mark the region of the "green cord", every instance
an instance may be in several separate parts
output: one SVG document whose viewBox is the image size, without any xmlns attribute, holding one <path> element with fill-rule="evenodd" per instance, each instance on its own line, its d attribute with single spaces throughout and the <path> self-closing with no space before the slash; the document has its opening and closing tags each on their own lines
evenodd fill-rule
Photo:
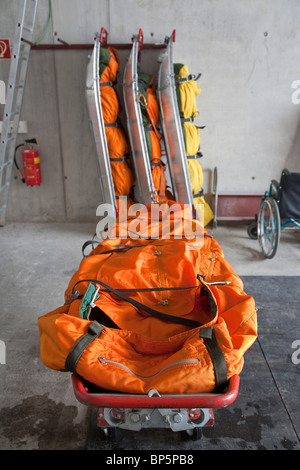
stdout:
<svg viewBox="0 0 300 470">
<path fill-rule="evenodd" d="M 51 21 L 52 11 L 52 5 L 51 0 L 49 0 L 49 15 L 47 24 L 43 35 L 35 44 L 40 44 L 44 39 L 49 29 Z"/>
</svg>

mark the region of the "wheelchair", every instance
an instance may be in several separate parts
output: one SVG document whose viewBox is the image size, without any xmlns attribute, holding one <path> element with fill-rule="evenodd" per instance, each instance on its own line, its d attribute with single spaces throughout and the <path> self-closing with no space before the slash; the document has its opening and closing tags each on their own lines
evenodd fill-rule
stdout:
<svg viewBox="0 0 300 470">
<path fill-rule="evenodd" d="M 256 222 L 249 225 L 247 229 L 248 235 L 253 239 L 258 239 L 262 251 L 265 258 L 274 258 L 280 241 L 280 233 L 282 229 L 287 229 L 292 227 L 300 229 L 300 173 L 293 173 L 283 168 L 279 184 L 275 179 L 271 181 L 269 190 L 267 190 L 262 198 Z"/>
</svg>

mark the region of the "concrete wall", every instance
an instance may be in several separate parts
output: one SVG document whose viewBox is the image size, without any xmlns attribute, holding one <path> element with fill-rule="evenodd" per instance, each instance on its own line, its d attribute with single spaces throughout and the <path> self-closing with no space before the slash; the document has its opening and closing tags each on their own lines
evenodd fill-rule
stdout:
<svg viewBox="0 0 300 470">
<path fill-rule="evenodd" d="M 42 43 L 57 44 L 59 38 L 71 44 L 92 44 L 95 31 L 104 26 L 109 32 L 109 43 L 130 43 L 132 35 L 142 28 L 145 43 L 161 42 L 176 29 L 176 41 L 174 47 L 174 61 L 186 63 L 192 73 L 203 73 L 199 82 L 202 92 L 197 98 L 199 113 L 195 124 L 207 126 L 201 133 L 201 149 L 204 156 L 201 161 L 206 176 L 204 189 L 209 192 L 211 170 L 217 165 L 219 172 L 219 193 L 262 194 L 268 187 L 270 179 L 279 177 L 282 168 L 287 167 L 292 171 L 300 171 L 300 94 L 292 85 L 300 76 L 299 48 L 300 40 L 300 2 L 296 0 L 195 0 L 52 0 L 52 22 Z M 43 182 L 40 187 L 27 187 L 13 174 L 7 217 L 7 221 L 24 220 L 94 220 L 97 206 L 102 201 L 85 100 L 85 76 L 89 50 L 32 50 L 21 119 L 28 122 L 28 135 L 19 135 L 18 143 L 31 136 L 39 139 Z M 1 0 L 0 37 L 13 39 L 18 0 Z M 42 36 L 47 21 L 49 4 L 48 0 L 39 0 L 35 30 L 36 41 Z M 0 60 L 0 79 L 6 82 L 10 60 Z M 148 51 L 144 51 L 145 66 L 152 67 L 157 58 Z M 130 51 L 126 50 L 120 53 L 123 65 Z M 0 103 L 0 119 L 5 106 Z"/>
</svg>

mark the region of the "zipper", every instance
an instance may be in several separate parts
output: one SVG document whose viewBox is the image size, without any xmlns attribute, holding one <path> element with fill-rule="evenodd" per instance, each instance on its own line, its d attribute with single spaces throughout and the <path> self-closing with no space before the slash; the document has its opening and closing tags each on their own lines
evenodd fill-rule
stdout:
<svg viewBox="0 0 300 470">
<path fill-rule="evenodd" d="M 168 365 L 163 368 L 158 372 L 155 374 L 151 376 L 142 376 L 135 373 L 129 368 L 123 364 L 120 363 L 115 361 L 109 360 L 103 357 L 98 357 L 98 359 L 101 363 L 105 365 L 110 364 L 118 366 L 124 369 L 131 374 L 138 378 L 145 379 L 150 379 L 155 377 L 164 371 L 170 368 L 178 365 L 194 363 L 199 363 L 200 361 L 201 360 L 195 358 L 195 359 L 192 358 L 178 361 Z"/>
</svg>

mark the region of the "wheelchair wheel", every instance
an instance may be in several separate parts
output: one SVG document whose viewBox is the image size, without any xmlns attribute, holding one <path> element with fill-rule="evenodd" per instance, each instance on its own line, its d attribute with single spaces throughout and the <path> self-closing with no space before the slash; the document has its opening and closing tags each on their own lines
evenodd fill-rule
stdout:
<svg viewBox="0 0 300 470">
<path fill-rule="evenodd" d="M 263 253 L 266 258 L 273 258 L 277 250 L 280 238 L 280 217 L 278 205 L 274 199 L 270 197 L 266 197 L 262 202 L 259 210 L 258 219 L 257 229 L 258 233 L 258 239 Z"/>
</svg>

